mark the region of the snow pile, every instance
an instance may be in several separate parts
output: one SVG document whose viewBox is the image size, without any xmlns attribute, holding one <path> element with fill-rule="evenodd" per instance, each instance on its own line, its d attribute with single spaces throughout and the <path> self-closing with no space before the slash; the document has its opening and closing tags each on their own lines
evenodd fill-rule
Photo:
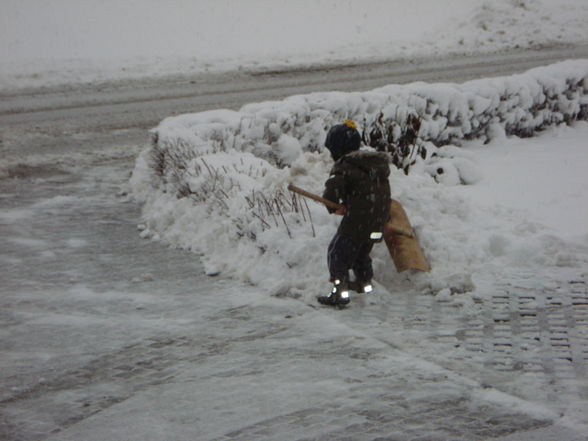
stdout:
<svg viewBox="0 0 588 441">
<path fill-rule="evenodd" d="M 327 246 L 340 220 L 319 205 L 294 196 L 285 189 L 290 182 L 319 194 L 333 161 L 322 147 L 327 128 L 347 117 L 357 120 L 367 130 L 371 121 L 399 121 L 414 112 L 423 117 L 418 143 L 426 147 L 426 155 L 415 157 L 409 175 L 394 167 L 390 179 L 393 196 L 404 205 L 434 271 L 428 274 L 397 274 L 382 244 L 373 253 L 377 281 L 389 287 L 409 286 L 447 298 L 453 294 L 475 291 L 473 276 L 479 269 L 503 271 L 505 267 L 586 266 L 585 256 L 571 249 L 564 240 L 550 234 L 545 227 L 529 222 L 503 207 L 486 206 L 437 184 L 474 184 L 484 178 L 471 151 L 447 144 L 469 138 L 506 142 L 505 133 L 530 135 L 550 124 L 586 118 L 588 61 L 562 63 L 512 77 L 477 81 L 459 85 L 452 84 L 391 86 L 364 93 L 322 93 L 291 97 L 283 101 L 249 104 L 237 112 L 222 110 L 168 118 L 153 131 L 154 143 L 139 156 L 131 182 L 135 196 L 145 204 L 142 235 L 201 253 L 209 274 L 223 272 L 260 286 L 272 294 L 311 297 L 325 288 Z"/>
</svg>

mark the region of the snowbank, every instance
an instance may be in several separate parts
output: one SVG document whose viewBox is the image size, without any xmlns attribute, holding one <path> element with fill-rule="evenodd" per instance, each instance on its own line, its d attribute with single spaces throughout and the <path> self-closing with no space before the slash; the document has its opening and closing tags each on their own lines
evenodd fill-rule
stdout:
<svg viewBox="0 0 588 441">
<path fill-rule="evenodd" d="M 529 265 L 576 265 L 580 263 L 562 240 L 548 235 L 544 228 L 517 218 L 513 213 L 498 207 L 487 208 L 439 185 L 474 184 L 483 178 L 470 151 L 450 145 L 473 139 L 481 141 L 504 140 L 505 135 L 529 136 L 551 125 L 588 118 L 588 60 L 563 62 L 515 76 L 454 84 L 412 84 L 405 86 L 390 86 L 363 93 L 320 93 L 296 96 L 281 101 L 250 104 L 237 111 L 221 110 L 168 118 L 153 130 L 153 145 L 139 155 L 131 182 L 135 196 L 145 204 L 142 235 L 201 253 L 209 274 L 223 272 L 261 286 L 273 295 L 312 296 L 324 287 L 326 276 L 326 247 L 340 220 L 318 205 L 301 199 L 285 191 L 289 182 L 319 193 L 333 161 L 322 147 L 328 127 L 348 117 L 358 121 L 367 142 L 381 147 L 381 139 L 399 141 L 407 116 L 416 114 L 423 119 L 415 144 L 425 149 L 420 157 L 410 151 L 404 162 L 412 165 L 408 176 L 395 167 L 390 179 L 393 196 L 404 204 L 434 270 L 429 274 L 396 274 L 382 244 L 373 253 L 377 281 L 393 288 L 407 283 L 424 291 L 446 295 L 474 291 L 472 276 L 481 267 L 500 261 L 499 267 Z"/>
</svg>

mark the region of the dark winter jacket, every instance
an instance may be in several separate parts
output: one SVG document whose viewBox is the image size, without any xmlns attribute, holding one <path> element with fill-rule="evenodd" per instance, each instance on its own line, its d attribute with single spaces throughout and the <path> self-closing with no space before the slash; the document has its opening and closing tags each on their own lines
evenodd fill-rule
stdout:
<svg viewBox="0 0 588 441">
<path fill-rule="evenodd" d="M 390 189 L 388 179 L 390 172 L 387 157 L 384 153 L 358 150 L 342 156 L 333 166 L 329 178 L 326 182 L 323 197 L 346 206 L 346 211 L 338 229 L 339 233 L 350 237 L 356 242 L 362 242 L 370 239 L 371 233 L 383 231 L 383 227 L 389 217 L 390 197 Z"/>
</svg>

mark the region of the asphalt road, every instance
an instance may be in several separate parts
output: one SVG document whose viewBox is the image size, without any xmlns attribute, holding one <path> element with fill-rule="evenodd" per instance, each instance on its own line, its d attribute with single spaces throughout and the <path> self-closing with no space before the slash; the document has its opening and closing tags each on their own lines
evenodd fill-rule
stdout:
<svg viewBox="0 0 588 441">
<path fill-rule="evenodd" d="M 401 84 L 418 81 L 433 82 L 462 82 L 478 78 L 505 75 L 522 72 L 534 67 L 568 59 L 588 57 L 588 45 L 571 47 L 563 46 L 530 51 L 513 51 L 504 53 L 464 56 L 451 56 L 435 59 L 421 59 L 329 66 L 311 65 L 288 70 L 264 70 L 235 72 L 126 81 L 0 93 L 0 128 L 23 126 L 49 132 L 62 130 L 75 131 L 97 131 L 136 128 L 146 129 L 154 126 L 164 118 L 173 115 L 222 108 L 237 109 L 246 103 L 280 99 L 292 95 L 321 91 L 363 91 L 390 84 Z"/>
</svg>

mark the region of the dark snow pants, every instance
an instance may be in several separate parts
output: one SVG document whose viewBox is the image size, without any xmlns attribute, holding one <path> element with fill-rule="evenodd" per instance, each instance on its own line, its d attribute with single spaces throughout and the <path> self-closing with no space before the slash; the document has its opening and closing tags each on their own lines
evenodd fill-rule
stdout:
<svg viewBox="0 0 588 441">
<path fill-rule="evenodd" d="M 349 279 L 349 269 L 353 270 L 356 280 L 366 281 L 370 281 L 373 276 L 372 262 L 370 254 L 375 241 L 369 240 L 359 243 L 354 242 L 350 237 L 337 233 L 333 238 L 328 248 L 328 254 L 327 258 L 331 281 L 337 280 L 346 281 Z"/>
</svg>

